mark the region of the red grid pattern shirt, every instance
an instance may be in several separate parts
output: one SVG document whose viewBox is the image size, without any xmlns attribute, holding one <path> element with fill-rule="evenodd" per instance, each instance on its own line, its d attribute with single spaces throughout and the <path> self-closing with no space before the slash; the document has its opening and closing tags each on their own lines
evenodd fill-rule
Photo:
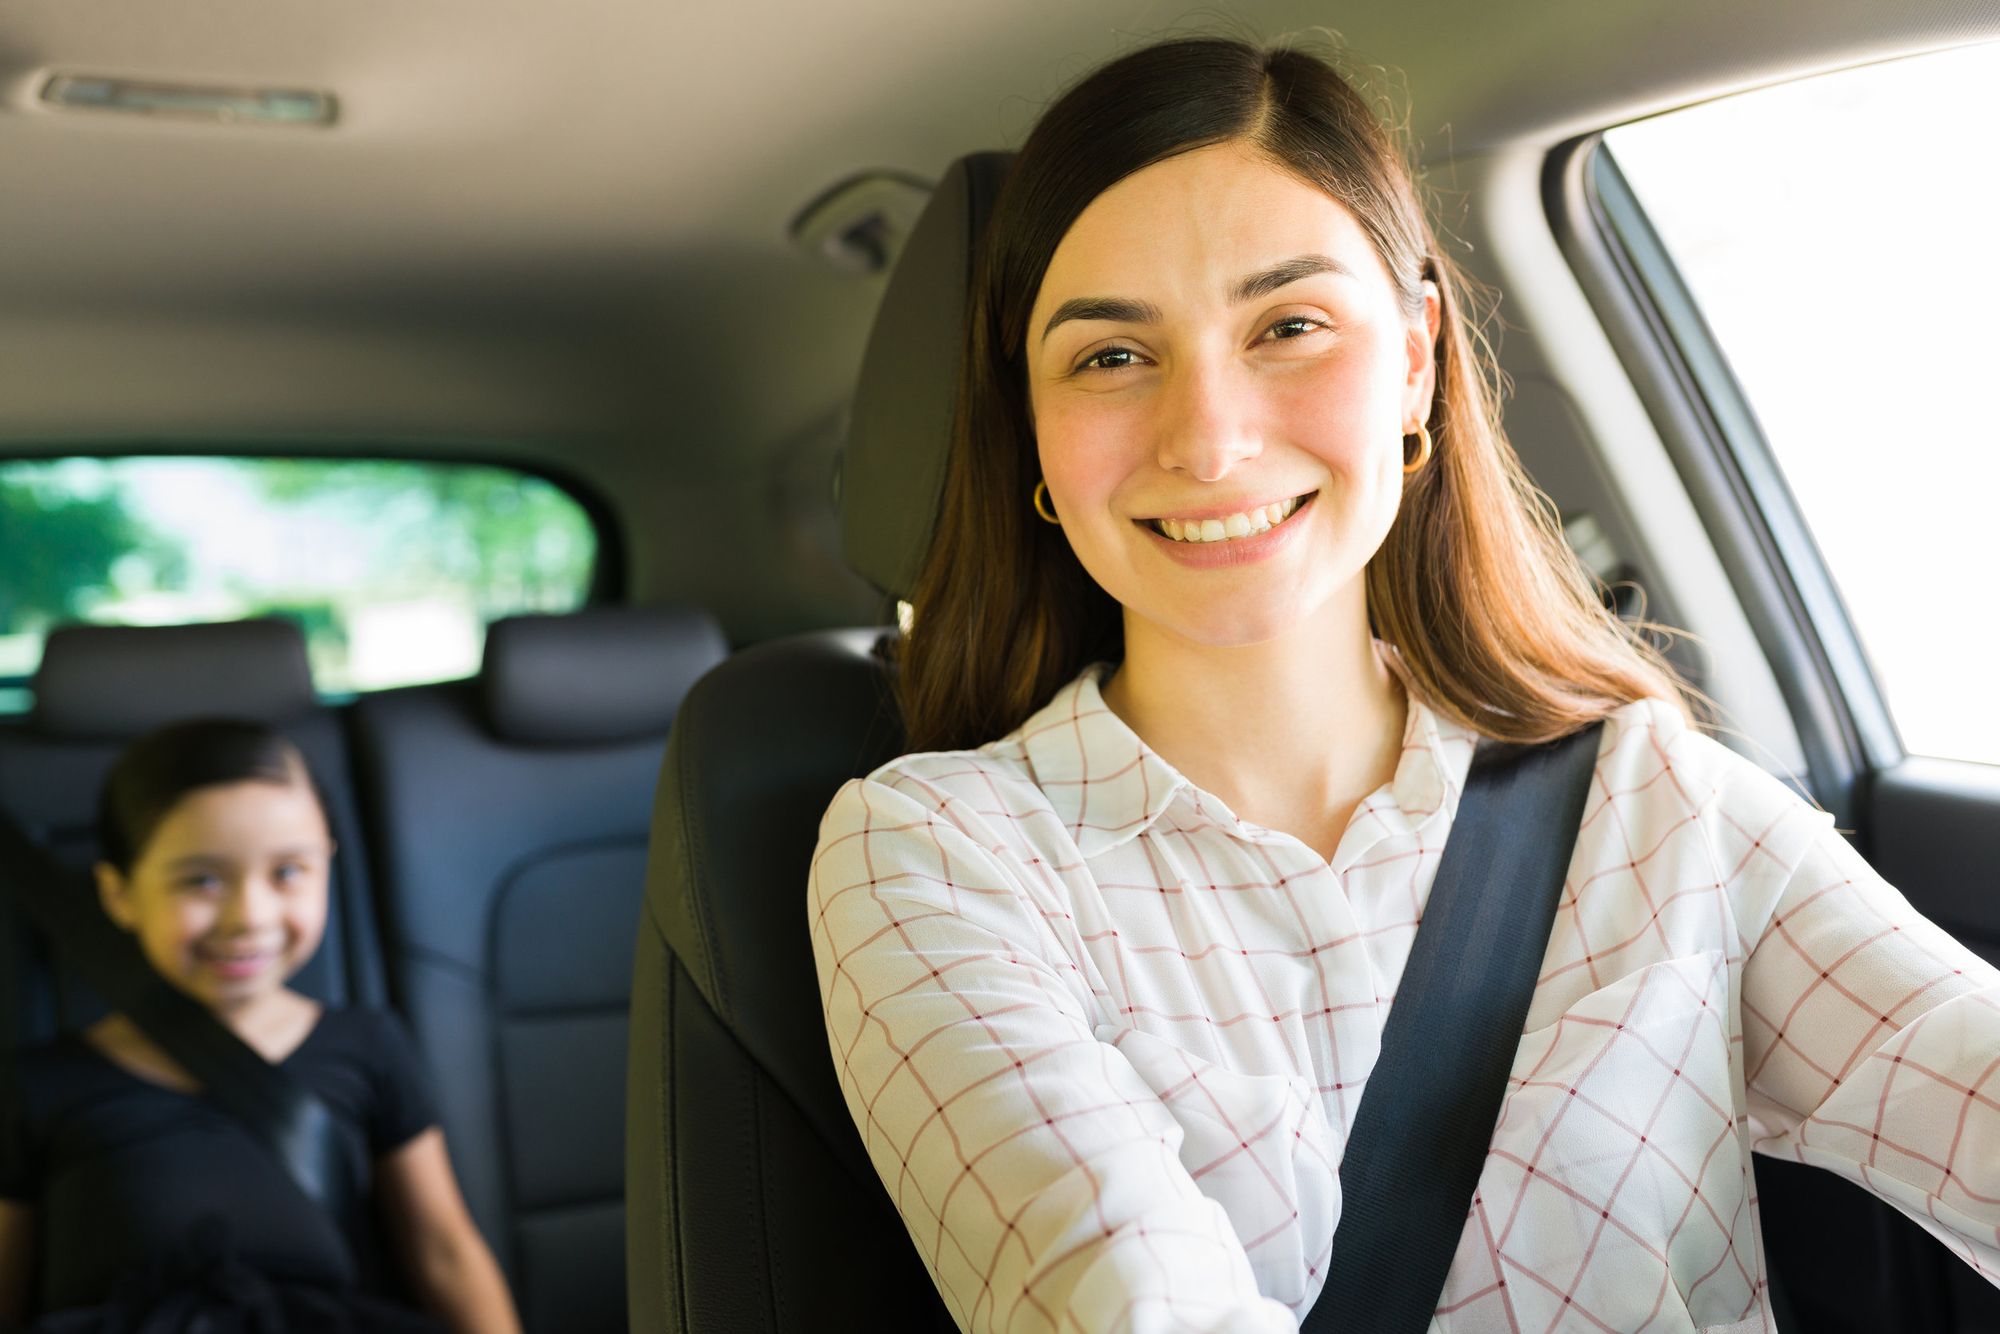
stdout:
<svg viewBox="0 0 2000 1334">
<path fill-rule="evenodd" d="M 1476 737 L 1410 696 L 1403 750 L 1392 780 L 1357 808 L 1329 864 L 1292 836 L 1247 823 L 1174 771 L 1104 706 L 1092 667 L 1011 736 L 975 751 L 910 755 L 842 788 L 825 816 L 810 879 L 810 920 L 833 1060 L 867 1150 L 958 1323 L 967 1330 L 1291 1331 L 1319 1292 L 1340 1207 L 1338 1165 L 1454 814 Z M 1752 1149 L 1829 1167 L 1903 1209 L 1989 1278 L 2000 1274 L 2000 974 L 1922 918 L 1790 789 L 1651 700 L 1612 713 L 1507 1096 L 1432 1328 L 1436 1331 L 1769 1329 L 1750 1157 Z"/>
</svg>

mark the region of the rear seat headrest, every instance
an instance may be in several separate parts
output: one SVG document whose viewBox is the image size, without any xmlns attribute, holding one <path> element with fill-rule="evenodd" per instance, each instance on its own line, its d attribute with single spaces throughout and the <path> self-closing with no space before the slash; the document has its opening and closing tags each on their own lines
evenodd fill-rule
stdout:
<svg viewBox="0 0 2000 1334">
<path fill-rule="evenodd" d="M 907 598 L 929 539 L 941 492 L 964 341 L 965 312 L 975 250 L 1013 155 L 999 151 L 970 154 L 951 164 L 910 234 L 888 284 L 872 328 L 854 398 L 841 475 L 844 555 L 852 568 L 886 594 Z"/>
<path fill-rule="evenodd" d="M 488 723 L 497 736 L 516 743 L 587 745 L 665 735 L 687 691 L 700 676 L 727 657 L 728 645 L 714 619 L 691 606 L 597 608 L 569 615 L 516 617 L 497 621 L 488 628 L 480 681 Z"/>
<path fill-rule="evenodd" d="M 79 739 L 120 741 L 136 738 L 170 722 L 192 717 L 222 715 L 277 725 L 294 720 L 318 705 L 302 634 L 292 621 L 266 619 L 227 623 L 153 627 L 65 626 L 49 634 L 33 683 L 32 725 L 42 733 Z"/>
</svg>

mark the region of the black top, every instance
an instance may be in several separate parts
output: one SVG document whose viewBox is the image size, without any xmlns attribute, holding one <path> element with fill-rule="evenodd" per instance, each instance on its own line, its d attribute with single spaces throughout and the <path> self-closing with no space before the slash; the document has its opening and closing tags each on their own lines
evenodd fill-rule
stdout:
<svg viewBox="0 0 2000 1334">
<path fill-rule="evenodd" d="M 384 1273 L 370 1218 L 330 1219 L 299 1190 L 276 1157 L 246 1127 L 199 1096 L 159 1087 L 116 1065 L 77 1035 L 67 1035 L 22 1053 L 0 1099 L 0 1197 L 37 1210 L 36 1298 L 30 1309 L 48 1311 L 104 1303 L 121 1277 L 184 1245 L 191 1234 L 223 1232 L 236 1258 L 276 1280 L 341 1288 L 357 1261 L 363 1290 L 395 1291 L 395 1277 Z M 409 1039 L 393 1016 L 373 1009 L 326 1010 L 310 1034 L 280 1065 L 328 1104 L 341 1128 L 343 1159 L 353 1177 L 348 1199 L 369 1201 L 373 1162 L 437 1122 L 432 1096 Z"/>
</svg>

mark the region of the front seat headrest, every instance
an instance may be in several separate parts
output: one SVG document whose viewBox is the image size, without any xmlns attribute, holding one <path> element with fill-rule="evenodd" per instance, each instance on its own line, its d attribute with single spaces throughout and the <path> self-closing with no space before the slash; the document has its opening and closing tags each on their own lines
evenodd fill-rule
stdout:
<svg viewBox="0 0 2000 1334">
<path fill-rule="evenodd" d="M 872 328 L 854 399 L 841 476 L 844 552 L 848 565 L 885 593 L 906 599 L 928 544 L 940 498 L 963 348 L 967 301 L 975 250 L 1013 155 L 982 151 L 959 159 L 948 169 L 911 232 L 890 279 Z"/>
<path fill-rule="evenodd" d="M 82 740 L 121 741 L 137 738 L 171 722 L 202 716 L 227 716 L 275 725 L 292 721 L 318 705 L 303 637 L 297 625 L 285 620 L 261 619 L 240 622 L 170 626 L 65 626 L 50 632 L 33 683 L 32 725 L 42 733 Z"/>
<path fill-rule="evenodd" d="M 563 615 L 529 615 L 498 620 L 488 628 L 479 683 L 489 726 L 498 737 L 518 744 L 595 745 L 664 736 L 692 683 L 727 656 L 729 646 L 713 617 L 691 606 L 605 607 Z"/>
</svg>

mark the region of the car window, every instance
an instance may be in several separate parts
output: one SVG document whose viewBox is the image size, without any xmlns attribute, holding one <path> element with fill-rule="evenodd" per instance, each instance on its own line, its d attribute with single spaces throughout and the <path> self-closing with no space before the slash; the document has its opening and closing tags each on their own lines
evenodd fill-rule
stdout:
<svg viewBox="0 0 2000 1334">
<path fill-rule="evenodd" d="M 477 668 L 486 623 L 512 613 L 573 611 L 590 593 L 600 543 L 590 515 L 574 496 L 547 480 L 503 467 L 402 461 L 187 457 L 25 459 L 0 462 L 0 548 L 8 552 L 0 598 L 0 707 L 22 708 L 47 630 L 60 623 L 173 624 L 280 614 L 301 623 L 318 688 L 330 695 L 469 676 Z"/>
<path fill-rule="evenodd" d="M 1992 663 L 2000 657 L 2000 620 L 1986 607 L 2000 564 L 1992 498 L 2000 494 L 2000 427 L 1979 396 L 2000 356 L 2000 270 L 1985 253 L 1988 220 L 2000 213 L 2000 179 L 1982 168 L 2000 124 L 2000 46 L 1986 45 L 1858 68 L 1735 96 L 1611 130 L 1602 141 L 1653 226 L 1740 384 L 1859 635 L 1907 749 L 1914 754 L 2000 763 L 2000 705 L 1991 694 Z"/>
</svg>

